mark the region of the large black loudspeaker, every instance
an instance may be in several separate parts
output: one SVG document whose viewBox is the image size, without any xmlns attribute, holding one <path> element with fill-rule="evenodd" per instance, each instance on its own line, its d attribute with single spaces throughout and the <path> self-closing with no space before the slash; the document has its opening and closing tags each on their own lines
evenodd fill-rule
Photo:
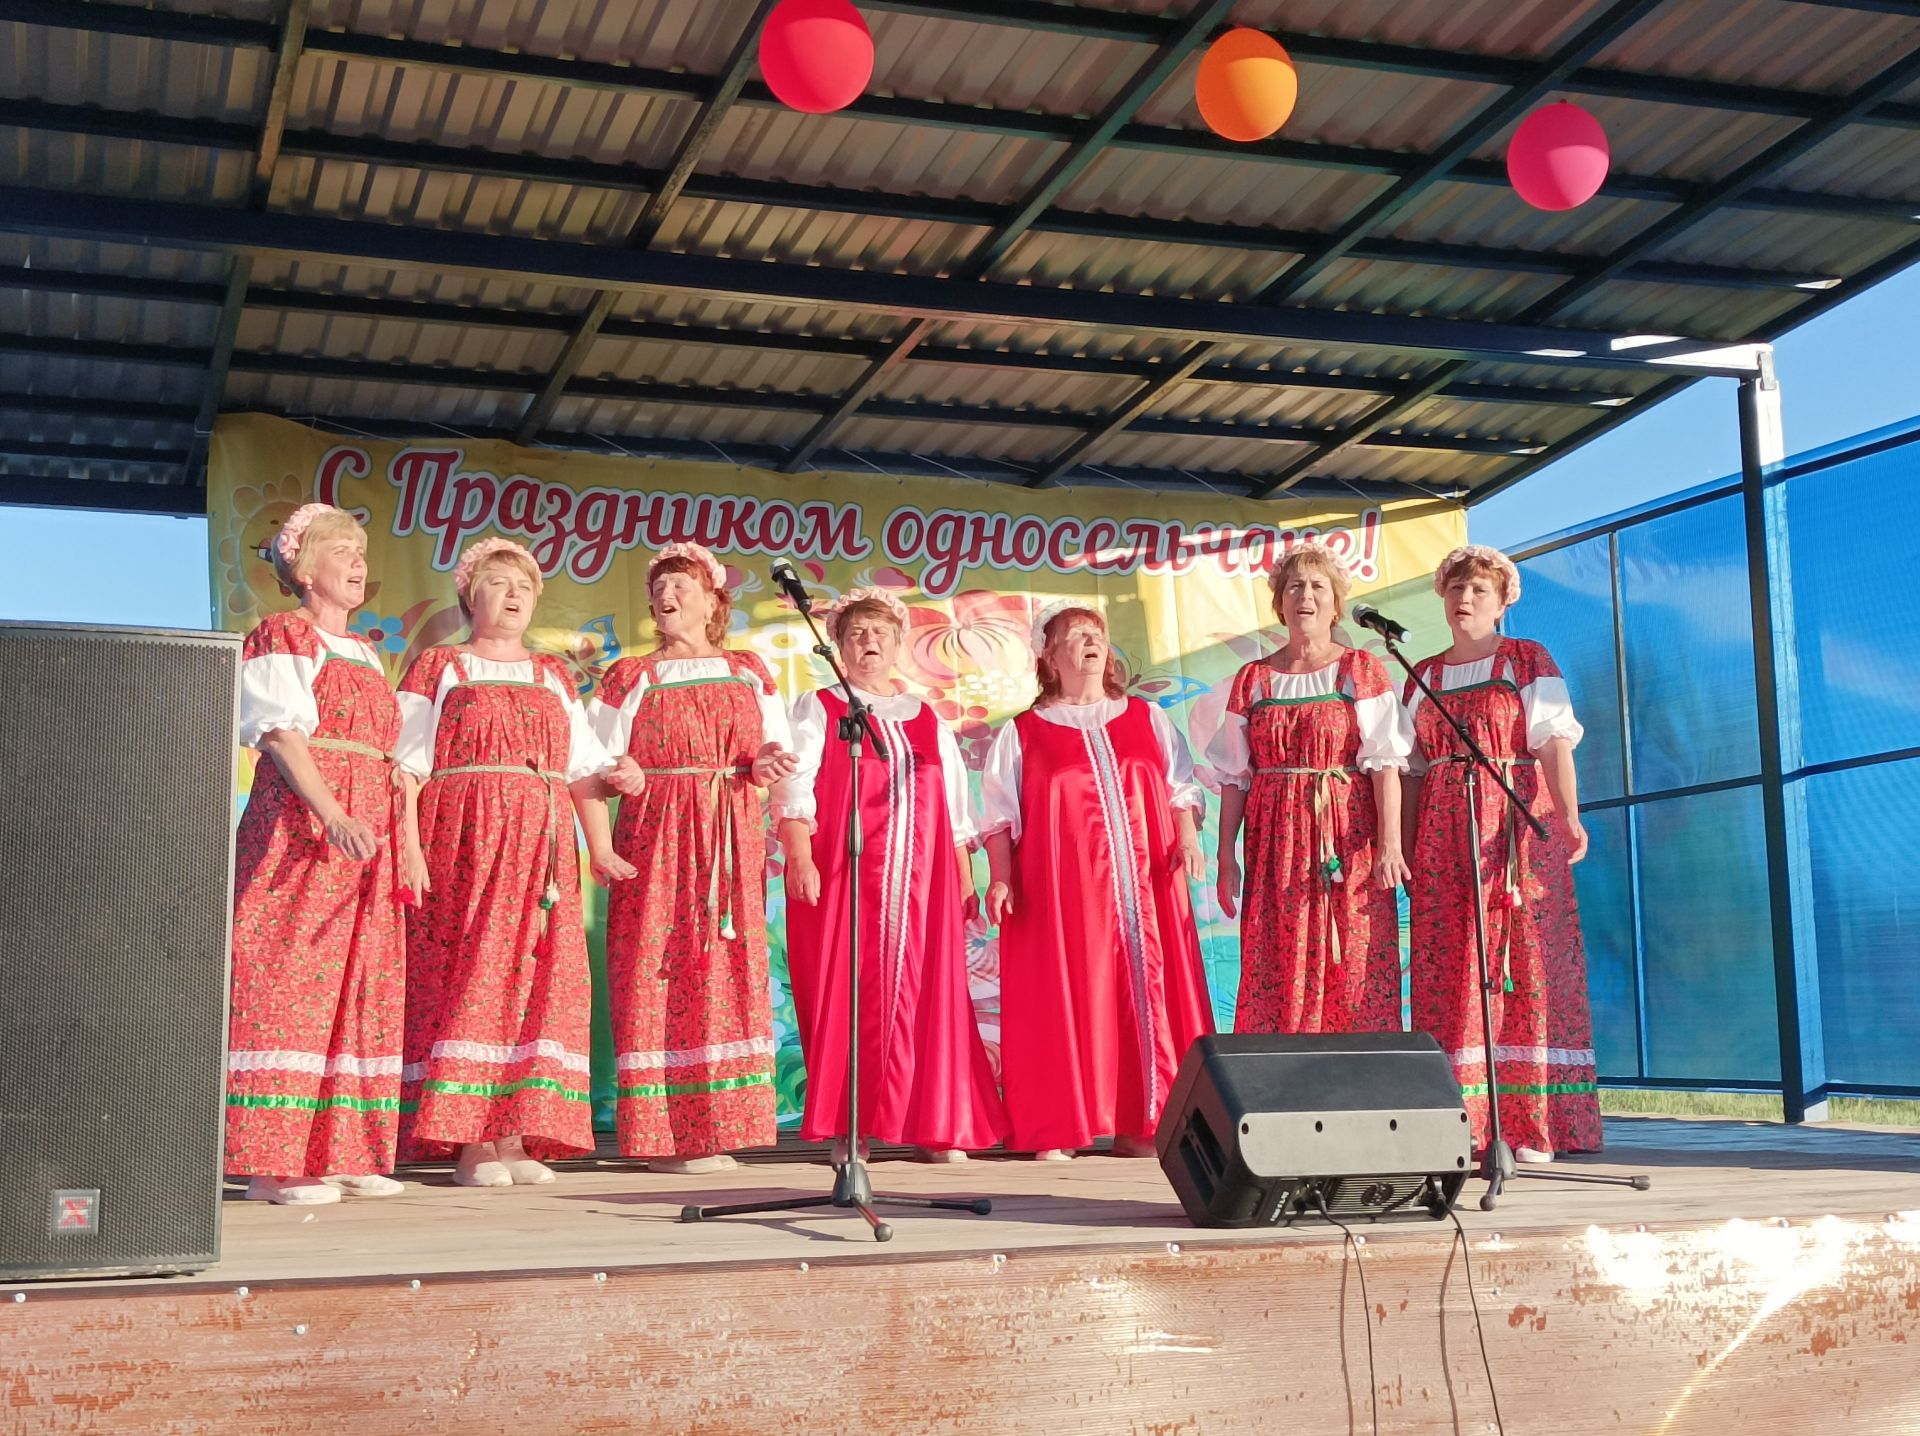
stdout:
<svg viewBox="0 0 1920 1436">
<path fill-rule="evenodd" d="M 1469 1175 L 1471 1134 L 1458 1082 L 1443 1052 L 1428 1034 L 1350 1034 L 1297 1036 L 1222 1035 L 1199 1039 L 1185 1055 L 1158 1129 L 1156 1151 L 1189 1219 L 1210 1228 L 1282 1225 L 1329 1216 L 1343 1222 L 1408 1217 L 1445 1217 Z"/>
<path fill-rule="evenodd" d="M 0 1279 L 87 1274 L 153 1274 L 199 1269 L 218 1257 L 239 638 L 227 635 L 0 624 L 0 766 L 9 779 L 0 826 Z"/>
</svg>

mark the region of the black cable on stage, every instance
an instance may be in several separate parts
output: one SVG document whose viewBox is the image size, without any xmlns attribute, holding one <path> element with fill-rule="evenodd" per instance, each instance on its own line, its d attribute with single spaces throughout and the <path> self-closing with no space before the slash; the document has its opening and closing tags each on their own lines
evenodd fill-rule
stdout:
<svg viewBox="0 0 1920 1436">
<path fill-rule="evenodd" d="M 1352 1249 L 1358 1273 L 1363 1305 L 1363 1322 L 1365 1327 L 1368 1360 L 1372 1431 L 1377 1436 L 1379 1431 L 1378 1410 L 1378 1383 L 1375 1362 L 1374 1344 L 1372 1331 L 1373 1313 L 1367 1290 L 1362 1245 L 1348 1225 L 1334 1216 L 1325 1204 L 1324 1195 L 1316 1188 L 1314 1192 L 1315 1200 L 1323 1217 L 1341 1230 L 1344 1236 L 1344 1246 Z"/>
<path fill-rule="evenodd" d="M 1450 1206 L 1448 1211 L 1458 1234 L 1457 1240 L 1463 1257 L 1466 1282 L 1474 1317 L 1476 1334 L 1484 1369 L 1488 1379 L 1497 1430 L 1501 1436 L 1505 1436 L 1505 1429 L 1499 1405 L 1497 1391 L 1488 1355 L 1471 1266 L 1470 1243 L 1466 1232 L 1455 1210 Z"/>
</svg>

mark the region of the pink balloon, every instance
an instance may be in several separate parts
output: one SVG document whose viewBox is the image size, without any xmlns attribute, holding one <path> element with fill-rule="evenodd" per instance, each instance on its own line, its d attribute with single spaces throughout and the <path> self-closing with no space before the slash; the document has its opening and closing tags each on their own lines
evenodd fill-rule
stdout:
<svg viewBox="0 0 1920 1436">
<path fill-rule="evenodd" d="M 764 24 L 759 43 L 759 60 L 764 79 L 777 98 L 790 107 L 806 113 L 829 113 L 846 107 L 864 91 L 874 68 L 875 49 L 868 27 L 850 0 L 781 0 Z"/>
<path fill-rule="evenodd" d="M 1604 128 L 1590 112 L 1571 102 L 1559 101 L 1531 112 L 1516 130 L 1507 150 L 1507 170 L 1514 189 L 1530 206 L 1549 211 L 1562 211 L 1582 205 L 1598 191 L 1608 172 L 1611 156 Z"/>
</svg>

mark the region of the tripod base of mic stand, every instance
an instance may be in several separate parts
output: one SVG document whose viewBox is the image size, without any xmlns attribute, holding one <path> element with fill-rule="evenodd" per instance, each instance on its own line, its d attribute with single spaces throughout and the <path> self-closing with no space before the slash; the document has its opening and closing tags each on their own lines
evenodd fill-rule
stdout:
<svg viewBox="0 0 1920 1436">
<path fill-rule="evenodd" d="M 1487 1191 L 1480 1197 L 1479 1206 L 1482 1211 L 1494 1211 L 1508 1181 L 1516 1179 L 1530 1179 L 1594 1185 L 1621 1186 L 1640 1191 L 1650 1190 L 1651 1179 L 1643 1174 L 1620 1176 L 1583 1172 L 1532 1170 L 1517 1166 L 1512 1150 L 1504 1140 L 1496 1140 L 1487 1148 L 1478 1175 L 1488 1183 Z"/>
<path fill-rule="evenodd" d="M 877 1242 L 891 1241 L 894 1229 L 880 1218 L 874 1207 L 885 1206 L 961 1211 L 983 1216 L 991 1213 L 991 1200 L 984 1198 L 960 1199 L 912 1197 L 874 1193 L 866 1167 L 856 1155 L 836 1167 L 832 1194 L 813 1198 L 792 1198 L 704 1207 L 688 1205 L 682 1208 L 680 1222 L 693 1223 L 728 1216 L 837 1207 L 858 1212 L 868 1223 Z"/>
</svg>

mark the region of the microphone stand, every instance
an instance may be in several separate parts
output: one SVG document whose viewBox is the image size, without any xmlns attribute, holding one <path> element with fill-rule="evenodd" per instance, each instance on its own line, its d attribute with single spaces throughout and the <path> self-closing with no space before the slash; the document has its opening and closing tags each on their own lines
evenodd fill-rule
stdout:
<svg viewBox="0 0 1920 1436">
<path fill-rule="evenodd" d="M 788 1198 L 708 1207 L 684 1206 L 679 1221 L 689 1223 L 729 1216 L 830 1207 L 855 1210 L 867 1221 L 877 1242 L 890 1241 L 894 1229 L 877 1215 L 876 1206 L 953 1210 L 987 1216 L 991 1210 L 991 1200 L 926 1198 L 875 1194 L 860 1149 L 860 861 L 864 848 L 861 802 L 861 768 L 866 742 L 884 764 L 892 759 L 869 706 L 852 687 L 833 645 L 826 639 L 813 616 L 811 599 L 797 577 L 783 578 L 777 566 L 774 577 L 803 615 L 814 638 L 813 652 L 827 660 L 848 710 L 838 722 L 837 737 L 846 744 L 849 762 L 849 785 L 847 839 L 848 874 L 846 904 L 848 919 L 848 1046 L 847 1069 L 848 1131 L 846 1159 L 835 1166 L 835 1178 L 830 1195 L 808 1198 Z"/>
<path fill-rule="evenodd" d="M 1478 971 L 1490 1136 L 1477 1174 L 1489 1184 L 1478 1205 L 1484 1211 L 1494 1210 L 1507 1182 L 1517 1178 L 1650 1189 L 1650 1179 L 1644 1175 L 1622 1176 L 1519 1168 L 1502 1132 L 1498 1086 L 1493 998 L 1496 983 L 1490 965 L 1478 800 L 1480 774 L 1483 770 L 1502 791 L 1510 811 L 1524 821 L 1537 838 L 1547 839 L 1546 825 L 1534 815 L 1476 738 L 1407 659 L 1386 627 L 1369 625 L 1380 636 L 1389 653 L 1455 734 L 1467 756 L 1464 780 L 1473 890 L 1474 939 Z"/>
</svg>

